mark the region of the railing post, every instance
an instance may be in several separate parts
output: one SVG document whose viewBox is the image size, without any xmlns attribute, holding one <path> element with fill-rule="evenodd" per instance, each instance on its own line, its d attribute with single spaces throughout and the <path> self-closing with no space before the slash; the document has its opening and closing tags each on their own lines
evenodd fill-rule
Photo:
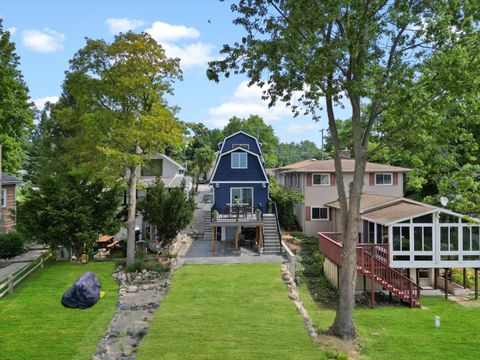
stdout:
<svg viewBox="0 0 480 360">
<path fill-rule="evenodd" d="M 410 307 L 413 307 L 414 298 L 413 293 L 413 283 L 410 278 L 409 285 L 410 302 Z"/>
<path fill-rule="evenodd" d="M 11 296 L 13 293 L 14 282 L 13 279 L 13 275 L 9 275 L 8 280 L 8 291 Z"/>
</svg>

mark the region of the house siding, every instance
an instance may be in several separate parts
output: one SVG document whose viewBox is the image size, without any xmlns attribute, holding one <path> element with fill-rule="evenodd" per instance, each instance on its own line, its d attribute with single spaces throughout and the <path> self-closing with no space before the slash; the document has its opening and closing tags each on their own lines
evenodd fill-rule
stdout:
<svg viewBox="0 0 480 360">
<path fill-rule="evenodd" d="M 315 235 L 319 232 L 340 231 L 341 227 L 340 220 L 340 216 L 334 213 L 333 217 L 328 220 L 307 220 L 306 207 L 320 207 L 327 203 L 338 199 L 337 187 L 332 185 L 332 176 L 330 180 L 330 186 L 316 186 L 310 185 L 308 173 L 304 173 L 301 180 L 301 189 L 304 195 L 304 203 L 298 214 L 298 219 L 300 226 L 302 226 L 303 232 L 308 235 Z M 396 181 L 393 182 L 394 185 L 374 185 L 370 180 L 375 173 L 366 173 L 364 179 L 363 193 L 402 197 L 404 195 L 403 188 L 403 173 L 396 173 Z M 344 186 L 347 190 L 350 182 L 353 182 L 353 174 L 347 173 L 343 175 Z"/>
<path fill-rule="evenodd" d="M 248 144 L 249 146 L 249 151 L 259 154 L 261 154 L 261 150 L 259 148 L 257 144 L 257 141 L 252 137 L 242 133 L 240 133 L 225 140 L 224 143 L 222 150 L 222 154 L 231 150 L 232 150 L 232 145 L 235 144 Z"/>
<path fill-rule="evenodd" d="M 247 154 L 247 169 L 232 169 L 231 164 L 231 153 L 225 155 L 220 158 L 218 166 L 216 172 L 212 181 L 267 181 L 263 172 L 262 165 L 257 157 L 251 154 Z"/>
<path fill-rule="evenodd" d="M 225 208 L 233 201 L 230 198 L 230 189 L 238 187 L 249 187 L 253 188 L 253 206 L 255 210 L 261 202 L 262 211 L 265 212 L 267 211 L 268 197 L 268 183 L 266 187 L 261 184 L 230 183 L 228 184 L 219 184 L 219 188 L 215 187 L 215 202 L 214 207 L 221 209 Z"/>
<path fill-rule="evenodd" d="M 11 211 L 15 211 L 16 207 L 15 189 L 15 185 L 3 185 L 2 189 L 6 190 L 6 207 L 2 209 L 2 214 L 4 222 L 4 226 L 5 232 L 13 231 L 15 227 L 15 220 L 12 216 Z"/>
</svg>

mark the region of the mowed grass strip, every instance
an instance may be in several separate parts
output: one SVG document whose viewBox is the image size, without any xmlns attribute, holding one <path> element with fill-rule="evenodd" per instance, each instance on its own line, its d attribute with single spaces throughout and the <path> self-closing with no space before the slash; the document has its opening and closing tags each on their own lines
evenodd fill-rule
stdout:
<svg viewBox="0 0 480 360">
<path fill-rule="evenodd" d="M 397 307 L 359 308 L 355 310 L 355 319 L 362 349 L 361 354 L 361 359 L 389 360 L 432 359 L 480 359 L 480 328 L 479 324 L 480 314 L 480 307 L 464 307 L 440 297 L 421 297 L 422 309 L 412 309 L 406 306 Z M 321 308 L 316 305 L 311 298 L 306 287 L 302 286 L 302 299 L 315 325 L 325 330 L 332 324 L 335 314 L 334 310 Z M 434 326 L 434 316 L 441 316 L 441 325 L 439 329 Z"/>
<path fill-rule="evenodd" d="M 113 262 L 105 262 L 80 265 L 65 263 L 48 263 L 45 268 L 31 275 L 15 289 L 14 294 L 0 299 L 0 359 L 5 360 L 31 360 L 36 359 L 49 360 L 66 359 L 70 360 L 89 359 L 95 351 L 98 342 L 113 316 L 117 297 L 118 287 L 111 275 L 115 266 Z M 106 296 L 91 308 L 82 310 L 78 309 L 68 309 L 62 306 L 60 300 L 64 292 L 86 271 L 92 271 L 96 273 L 102 284 L 102 291 L 106 291 Z"/>
<path fill-rule="evenodd" d="M 294 305 L 288 298 L 286 288 L 280 276 L 280 264 L 243 264 L 241 265 L 186 265 L 175 273 L 172 288 L 158 310 L 150 331 L 139 349 L 138 360 L 171 359 L 324 359 L 325 355 L 316 343 L 310 339 L 303 322 Z"/>
</svg>

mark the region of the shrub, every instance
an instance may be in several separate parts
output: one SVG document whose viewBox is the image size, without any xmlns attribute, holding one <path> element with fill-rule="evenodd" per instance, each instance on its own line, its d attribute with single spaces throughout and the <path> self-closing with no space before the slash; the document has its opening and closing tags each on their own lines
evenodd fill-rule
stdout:
<svg viewBox="0 0 480 360">
<path fill-rule="evenodd" d="M 14 231 L 8 233 L 0 234 L 0 259 L 8 259 L 14 257 L 23 253 L 24 251 L 24 240 L 22 236 L 18 233 Z"/>
<path fill-rule="evenodd" d="M 156 262 L 145 261 L 140 259 L 136 259 L 134 263 L 126 267 L 126 271 L 129 272 L 133 272 L 145 270 L 158 272 L 160 273 L 165 272 L 168 270 L 168 266 L 160 264 Z"/>
</svg>

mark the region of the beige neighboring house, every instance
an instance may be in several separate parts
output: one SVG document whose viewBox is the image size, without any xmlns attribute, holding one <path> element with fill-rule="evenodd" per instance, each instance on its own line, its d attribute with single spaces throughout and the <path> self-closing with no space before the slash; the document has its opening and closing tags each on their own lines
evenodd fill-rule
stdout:
<svg viewBox="0 0 480 360">
<path fill-rule="evenodd" d="M 174 160 L 166 155 L 162 154 L 158 154 L 151 157 L 151 158 L 145 165 L 140 174 L 138 183 L 140 188 L 137 191 L 137 198 L 140 200 L 145 197 L 145 189 L 153 185 L 156 179 L 159 178 L 164 184 L 167 189 L 181 186 L 182 182 L 185 181 L 185 191 L 190 192 L 193 186 L 191 177 L 185 176 L 186 168 L 178 163 Z M 137 238 L 145 240 L 153 239 L 154 234 L 150 229 L 150 224 L 146 221 L 144 221 L 143 217 L 140 213 L 136 218 L 136 226 Z M 126 239 L 127 235 L 127 231 L 126 228 L 122 228 L 115 238 L 120 239 Z M 123 205 L 127 205 L 128 201 L 127 191 L 124 191 Z"/>
<path fill-rule="evenodd" d="M 304 203 L 297 206 L 295 210 L 298 222 L 305 234 L 316 236 L 319 231 L 333 231 L 335 227 L 335 215 L 325 204 L 338 199 L 335 170 L 333 159 L 322 160 L 310 159 L 275 169 L 275 176 L 282 186 L 304 194 Z M 400 197 L 404 195 L 403 181 L 404 175 L 410 169 L 373 163 L 367 163 L 365 173 L 363 192 L 373 194 Z M 349 183 L 353 181 L 353 176 L 355 160 L 343 158 L 342 164 L 345 189 L 348 191 Z"/>
<path fill-rule="evenodd" d="M 367 162 L 365 173 L 364 186 L 360 204 L 360 220 L 358 225 L 357 272 L 356 291 L 370 292 L 373 305 L 373 293 L 382 291 L 396 296 L 413 307 L 420 306 L 420 294 L 440 294 L 439 289 L 448 289 L 447 294 L 463 295 L 469 292 L 463 286 L 452 283 L 447 276 L 440 277 L 440 270 L 448 275 L 451 268 L 474 269 L 476 283 L 480 266 L 480 220 L 476 219 L 439 207 L 412 200 L 404 197 L 403 176 L 409 169 Z M 276 176 L 284 186 L 304 194 L 304 203 L 297 206 L 297 218 L 305 234 L 319 236 L 319 250 L 325 255 L 324 270 L 327 277 L 334 286 L 338 286 L 343 234 L 334 167 L 334 160 L 307 160 L 276 169 Z M 354 159 L 341 159 L 346 192 L 353 179 Z"/>
</svg>

